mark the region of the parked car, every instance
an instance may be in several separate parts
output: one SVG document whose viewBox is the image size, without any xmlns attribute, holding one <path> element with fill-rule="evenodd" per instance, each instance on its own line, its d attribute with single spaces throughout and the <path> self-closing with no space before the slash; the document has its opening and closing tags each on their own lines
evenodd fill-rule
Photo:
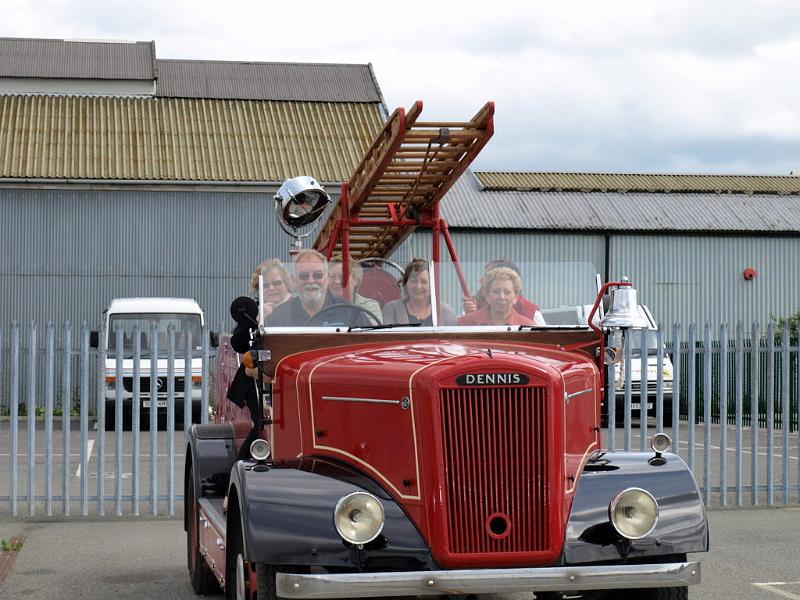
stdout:
<svg viewBox="0 0 800 600">
<path fill-rule="evenodd" d="M 153 400 L 151 390 L 156 388 L 156 401 L 159 412 L 166 416 L 168 393 L 168 332 L 171 325 L 175 336 L 174 374 L 175 422 L 182 425 L 185 411 L 185 391 L 189 389 L 192 408 L 192 421 L 200 421 L 202 370 L 202 328 L 204 321 L 203 311 L 195 300 L 180 298 L 119 298 L 112 301 L 104 312 L 104 335 L 102 341 L 98 332 L 92 332 L 91 345 L 104 351 L 105 386 L 104 391 L 104 424 L 106 431 L 115 429 L 117 386 L 121 388 L 121 406 L 123 413 L 123 428 L 130 428 L 134 390 L 134 329 L 137 325 L 140 333 L 139 389 L 141 423 L 148 424 Z M 117 382 L 117 345 L 116 332 L 122 330 L 122 382 Z M 186 342 L 191 339 L 191 380 L 188 386 L 185 371 Z M 154 349 L 157 353 L 156 378 L 152 381 L 152 360 Z M 153 337 L 153 323 L 156 333 Z"/>
</svg>

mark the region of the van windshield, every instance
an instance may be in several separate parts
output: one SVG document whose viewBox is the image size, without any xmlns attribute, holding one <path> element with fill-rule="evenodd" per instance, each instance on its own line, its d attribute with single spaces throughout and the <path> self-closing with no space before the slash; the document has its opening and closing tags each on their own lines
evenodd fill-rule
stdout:
<svg viewBox="0 0 800 600">
<path fill-rule="evenodd" d="M 107 337 L 108 356 L 116 356 L 116 331 L 120 329 L 123 333 L 123 356 L 132 356 L 134 345 L 134 330 L 138 329 L 140 335 L 142 356 L 150 355 L 153 347 L 153 334 L 152 327 L 155 325 L 158 356 L 167 357 L 169 349 L 169 339 L 168 334 L 170 327 L 174 330 L 175 344 L 175 356 L 180 359 L 185 353 L 187 340 L 191 337 L 192 354 L 197 357 L 202 349 L 201 324 L 199 315 L 170 313 L 127 313 L 110 315 Z"/>
</svg>

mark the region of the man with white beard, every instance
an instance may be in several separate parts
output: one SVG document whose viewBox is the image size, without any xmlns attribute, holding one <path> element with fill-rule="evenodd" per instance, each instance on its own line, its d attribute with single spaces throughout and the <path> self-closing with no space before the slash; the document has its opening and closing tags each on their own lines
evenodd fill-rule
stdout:
<svg viewBox="0 0 800 600">
<path fill-rule="evenodd" d="M 328 265 L 326 258 L 314 249 L 303 249 L 295 256 L 293 278 L 296 297 L 289 301 L 277 306 L 267 319 L 265 325 L 271 327 L 301 326 L 306 325 L 323 326 L 344 325 L 361 326 L 370 325 L 369 319 L 356 308 L 348 308 L 354 305 L 332 295 L 328 288 L 329 284 Z M 329 310 L 317 321 L 308 321 L 324 310 L 341 304 L 341 310 Z"/>
</svg>

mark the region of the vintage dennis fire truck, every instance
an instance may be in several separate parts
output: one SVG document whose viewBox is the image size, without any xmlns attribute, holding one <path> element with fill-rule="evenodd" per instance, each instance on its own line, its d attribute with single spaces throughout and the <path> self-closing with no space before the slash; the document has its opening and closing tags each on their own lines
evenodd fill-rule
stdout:
<svg viewBox="0 0 800 600">
<path fill-rule="evenodd" d="M 192 427 L 188 440 L 185 471 L 185 524 L 191 585 L 199 595 L 225 591 L 227 598 L 298 599 L 533 592 L 537 598 L 587 597 L 688 598 L 688 586 L 700 581 L 700 564 L 686 554 L 708 550 L 708 524 L 696 482 L 663 433 L 652 437 L 652 452 L 611 452 L 603 450 L 599 408 L 605 391 L 604 360 L 614 360 L 615 351 L 605 345 L 611 330 L 638 326 L 635 293 L 626 280 L 604 285 L 584 326 L 496 325 L 460 327 L 446 320 L 445 305 L 470 294 L 468 270 L 460 263 L 438 202 L 493 134 L 493 106 L 490 102 L 468 122 L 421 122 L 419 101 L 408 111 L 396 110 L 331 209 L 323 188 L 310 176 L 287 180 L 274 200 L 280 222 L 297 240 L 315 233 L 314 247 L 328 256 L 342 254 L 343 282 L 349 281 L 350 257 L 368 266 L 361 290 L 384 304 L 398 297 L 397 279 L 383 263 L 419 227 L 433 230 L 428 277 L 431 312 L 429 323 L 364 322 L 362 310 L 343 303 L 325 309 L 306 322 L 289 327 L 270 326 L 256 302 L 237 299 L 231 309 L 238 329 L 221 343 L 215 382 L 216 422 Z M 246 364 L 251 403 L 231 401 L 232 382 L 240 381 Z M 536 282 L 527 270 L 526 289 L 545 291 L 545 276 Z M 614 299 L 601 320 L 597 306 L 610 290 Z M 314 232 L 316 217 L 327 216 Z"/>
</svg>

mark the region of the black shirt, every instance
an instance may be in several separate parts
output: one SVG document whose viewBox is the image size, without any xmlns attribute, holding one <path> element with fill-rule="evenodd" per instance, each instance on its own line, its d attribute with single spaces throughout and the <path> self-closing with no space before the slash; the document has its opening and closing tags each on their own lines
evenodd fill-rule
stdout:
<svg viewBox="0 0 800 600">
<path fill-rule="evenodd" d="M 323 316 L 321 321 L 314 321 L 313 326 L 364 326 L 372 324 L 369 318 L 357 309 L 347 309 L 356 305 L 354 305 L 327 292 L 325 301 L 318 314 L 330 307 L 342 304 L 342 310 L 330 310 Z M 276 306 L 265 322 L 265 327 L 281 327 L 304 326 L 312 317 L 308 315 L 299 298 L 295 298 Z"/>
</svg>

